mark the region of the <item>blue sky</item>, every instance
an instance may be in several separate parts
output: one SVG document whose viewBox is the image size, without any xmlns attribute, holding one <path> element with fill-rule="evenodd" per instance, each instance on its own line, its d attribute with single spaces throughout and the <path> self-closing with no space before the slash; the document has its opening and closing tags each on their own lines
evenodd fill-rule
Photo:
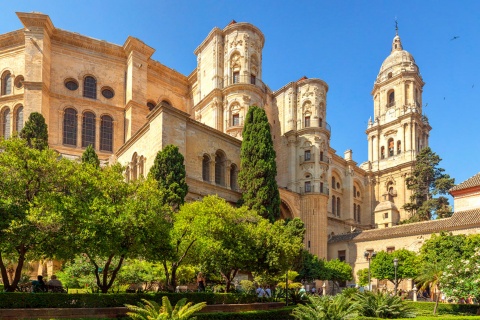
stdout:
<svg viewBox="0 0 480 320">
<path fill-rule="evenodd" d="M 375 78 L 384 59 L 389 55 L 397 17 L 403 48 L 413 54 L 425 82 L 423 102 L 429 104 L 425 109 L 431 123 L 430 147 L 443 158 L 441 165 L 459 183 L 480 171 L 480 141 L 479 137 L 480 99 L 480 1 L 421 1 L 415 0 L 393 1 L 301 1 L 250 1 L 190 1 L 182 0 L 154 1 L 138 0 L 134 1 L 86 0 L 78 2 L 49 0 L 41 1 L 0 1 L 0 34 L 23 27 L 14 13 L 36 11 L 48 14 L 56 27 L 122 45 L 129 35 L 137 37 L 155 49 L 154 59 L 186 75 L 195 68 L 196 60 L 193 52 L 215 25 L 222 29 L 233 19 L 254 24 L 264 33 L 266 40 L 263 52 L 263 80 L 273 91 L 301 77 L 320 78 L 328 83 L 327 120 L 332 126 L 331 145 L 341 156 L 346 149 L 352 149 L 354 158 L 359 164 L 367 160 L 367 144 L 365 132 L 367 122 L 373 111 L 371 92 Z"/>
</svg>

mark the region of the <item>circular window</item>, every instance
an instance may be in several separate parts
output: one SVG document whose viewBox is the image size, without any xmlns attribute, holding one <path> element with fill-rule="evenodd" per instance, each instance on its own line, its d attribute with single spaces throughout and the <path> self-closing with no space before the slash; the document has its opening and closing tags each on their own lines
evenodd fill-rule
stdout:
<svg viewBox="0 0 480 320">
<path fill-rule="evenodd" d="M 24 77 L 20 75 L 20 76 L 15 77 L 15 83 L 14 81 L 15 87 L 19 89 L 23 87 Z"/>
<path fill-rule="evenodd" d="M 70 90 L 73 91 L 77 90 L 78 88 L 78 82 L 72 79 L 69 79 L 65 81 L 65 87 Z"/>
<path fill-rule="evenodd" d="M 102 89 L 102 94 L 105 98 L 110 99 L 114 97 L 114 91 L 110 88 L 106 88 Z"/>
</svg>

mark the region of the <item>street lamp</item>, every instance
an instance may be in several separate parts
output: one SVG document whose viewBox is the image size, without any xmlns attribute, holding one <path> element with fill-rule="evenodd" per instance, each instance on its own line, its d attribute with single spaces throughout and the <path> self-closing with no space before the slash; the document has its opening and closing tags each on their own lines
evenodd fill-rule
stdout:
<svg viewBox="0 0 480 320">
<path fill-rule="evenodd" d="M 396 257 L 393 261 L 395 270 L 395 283 L 394 294 L 397 295 L 397 289 L 398 285 L 397 280 L 397 274 L 398 260 Z"/>
<path fill-rule="evenodd" d="M 374 258 L 375 257 L 377 253 L 373 251 L 374 252 L 365 251 L 364 254 L 365 259 L 367 259 L 368 263 L 368 283 L 369 291 L 371 291 L 371 279 L 370 264 L 370 260 Z"/>
</svg>

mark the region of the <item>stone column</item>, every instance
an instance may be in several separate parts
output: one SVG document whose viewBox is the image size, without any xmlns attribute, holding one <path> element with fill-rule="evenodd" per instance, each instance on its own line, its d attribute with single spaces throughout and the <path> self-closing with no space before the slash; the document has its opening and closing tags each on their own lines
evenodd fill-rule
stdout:
<svg viewBox="0 0 480 320">
<path fill-rule="evenodd" d="M 77 113 L 77 139 L 76 146 L 78 147 L 82 147 L 82 133 L 83 117 L 82 113 L 78 112 Z"/>
</svg>

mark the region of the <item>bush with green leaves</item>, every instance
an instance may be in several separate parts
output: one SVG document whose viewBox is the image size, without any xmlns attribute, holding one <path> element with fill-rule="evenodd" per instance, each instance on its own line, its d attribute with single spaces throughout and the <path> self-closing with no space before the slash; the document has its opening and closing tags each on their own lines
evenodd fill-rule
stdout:
<svg viewBox="0 0 480 320">
<path fill-rule="evenodd" d="M 416 316 L 411 307 L 402 301 L 401 297 L 393 295 L 393 296 L 379 292 L 375 293 L 367 291 L 367 292 L 356 294 L 354 299 L 358 304 L 358 310 L 360 315 L 367 317 L 373 317 L 385 319 L 386 318 L 390 319 L 397 318 L 413 318 Z"/>
<path fill-rule="evenodd" d="M 292 315 L 299 320 L 315 320 L 319 319 L 332 320 L 336 320 L 353 319 L 357 318 L 358 312 L 358 303 L 340 294 L 335 296 L 309 296 L 310 305 L 298 305 L 293 311 Z"/>
<path fill-rule="evenodd" d="M 191 318 L 194 313 L 199 311 L 206 306 L 205 302 L 198 303 L 194 305 L 185 298 L 182 299 L 176 303 L 175 307 L 172 306 L 167 296 L 162 296 L 162 305 L 160 305 L 154 301 L 150 301 L 142 298 L 143 303 L 138 303 L 138 306 L 126 304 L 126 306 L 131 312 L 126 313 L 133 319 L 136 320 L 177 320 L 196 319 L 196 317 Z"/>
</svg>

